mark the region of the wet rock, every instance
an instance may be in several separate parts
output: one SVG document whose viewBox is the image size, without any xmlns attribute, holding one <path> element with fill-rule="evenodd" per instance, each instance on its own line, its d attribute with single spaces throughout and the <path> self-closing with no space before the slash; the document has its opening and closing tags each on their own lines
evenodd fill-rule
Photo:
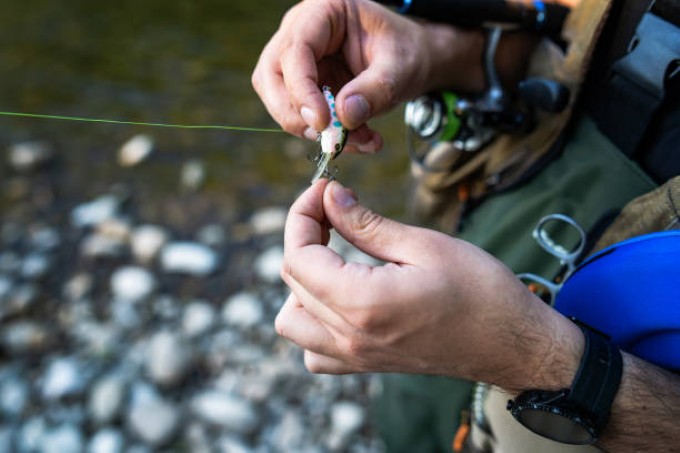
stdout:
<svg viewBox="0 0 680 453">
<path fill-rule="evenodd" d="M 84 238 L 80 245 L 80 252 L 82 256 L 89 258 L 116 258 L 120 257 L 124 254 L 126 245 L 125 243 L 115 238 L 108 237 L 98 233 L 92 233 Z"/>
<path fill-rule="evenodd" d="M 29 388 L 27 383 L 22 379 L 15 375 L 9 375 L 2 379 L 0 383 L 0 409 L 4 415 L 10 418 L 14 418 L 23 414 L 29 400 Z"/>
<path fill-rule="evenodd" d="M 116 270 L 111 277 L 110 287 L 114 298 L 122 301 L 135 302 L 145 299 L 153 292 L 156 286 L 156 281 L 153 275 L 147 270 L 143 268 L 134 266 L 128 266 Z"/>
<path fill-rule="evenodd" d="M 183 164 L 181 171 L 180 180 L 181 187 L 187 190 L 194 191 L 198 190 L 204 183 L 206 176 L 206 171 L 204 163 L 201 161 L 196 159 L 192 159 Z"/>
<path fill-rule="evenodd" d="M 89 295 L 93 287 L 93 279 L 90 274 L 80 273 L 70 278 L 63 287 L 63 296 L 70 301 L 77 301 L 82 299 Z"/>
<path fill-rule="evenodd" d="M 263 307 L 260 301 L 253 293 L 247 292 L 240 292 L 230 297 L 225 303 L 222 313 L 223 320 L 228 324 L 244 328 L 249 328 L 262 322 L 264 315 Z"/>
<path fill-rule="evenodd" d="M 43 439 L 47 433 L 47 425 L 45 419 L 41 416 L 36 416 L 26 421 L 21 427 L 17 437 L 17 441 L 18 451 L 23 452 L 34 452 L 39 450 L 43 444 Z"/>
<path fill-rule="evenodd" d="M 29 233 L 29 239 L 32 247 L 39 252 L 50 252 L 57 248 L 61 243 L 61 238 L 58 231 L 54 228 L 43 226 L 37 226 L 39 227 L 32 228 Z"/>
<path fill-rule="evenodd" d="M 21 268 L 21 274 L 25 279 L 32 280 L 36 280 L 41 278 L 47 274 L 50 269 L 50 261 L 46 256 L 41 253 L 31 253 L 24 257 Z"/>
<path fill-rule="evenodd" d="M 163 228 L 155 225 L 143 225 L 133 229 L 131 236 L 131 246 L 133 255 L 139 263 L 148 264 L 154 260 L 163 246 L 168 241 L 169 235 Z"/>
<path fill-rule="evenodd" d="M 9 274 L 17 272 L 21 266 L 21 258 L 15 253 L 7 251 L 9 252 L 0 253 L 0 272 L 4 272 Z"/>
<path fill-rule="evenodd" d="M 196 276 L 206 276 L 216 271 L 218 264 L 218 256 L 213 250 L 201 244 L 192 242 L 174 242 L 164 246 L 161 252 L 161 265 L 164 271 L 171 272 L 183 273 Z"/>
<path fill-rule="evenodd" d="M 13 145 L 9 149 L 9 153 L 8 157 L 9 163 L 15 170 L 22 171 L 30 171 L 35 170 L 49 163 L 54 157 L 54 150 L 48 143 L 40 141 L 28 141 Z"/>
<path fill-rule="evenodd" d="M 182 332 L 189 337 L 196 337 L 205 334 L 213 327 L 216 316 L 213 306 L 206 302 L 196 301 L 189 304 L 185 308 L 182 320 Z"/>
<path fill-rule="evenodd" d="M 79 395 L 84 390 L 86 382 L 84 376 L 84 370 L 82 364 L 71 358 L 60 358 L 50 364 L 45 374 L 41 388 L 42 397 L 48 400 L 57 400 L 69 396 Z"/>
<path fill-rule="evenodd" d="M 123 451 L 125 441 L 121 432 L 112 428 L 105 428 L 95 433 L 88 444 L 87 453 L 119 453 Z"/>
<path fill-rule="evenodd" d="M 155 334 L 148 343 L 146 370 L 150 378 L 159 385 L 173 385 L 179 383 L 186 375 L 190 368 L 192 361 L 192 356 L 190 347 L 181 337 L 168 331 L 162 331 Z"/>
<path fill-rule="evenodd" d="M 216 448 L 217 453 L 251 453 L 255 450 L 245 444 L 242 440 L 229 436 L 223 436 L 217 441 Z"/>
<path fill-rule="evenodd" d="M 0 319 L 9 317 L 19 315 L 25 312 L 37 301 L 38 295 L 38 288 L 32 284 L 28 283 L 19 285 L 14 288 L 10 287 L 10 291 L 4 297 L 0 294 L 0 300 L 3 304 L 0 304 Z M 2 286 L 2 282 L 0 280 L 0 286 Z M 0 292 L 2 294 L 2 288 L 0 288 Z"/>
<path fill-rule="evenodd" d="M 74 425 L 65 424 L 57 427 L 47 432 L 42 439 L 41 453 L 78 453 L 83 451 L 83 439 L 80 430 Z"/>
<path fill-rule="evenodd" d="M 125 143 L 123 144 L 118 153 L 118 161 L 121 166 L 130 167 L 137 165 L 143 161 L 152 153 L 154 146 L 153 139 L 149 136 L 144 134 L 140 134 L 134 136 Z"/>
<path fill-rule="evenodd" d="M 251 433 L 258 426 L 259 420 L 257 414 L 253 405 L 246 400 L 230 393 L 214 390 L 209 390 L 196 395 L 191 401 L 191 409 L 194 414 L 202 420 L 211 424 L 245 434 Z"/>
<path fill-rule="evenodd" d="M 283 232 L 287 215 L 287 210 L 282 207 L 270 207 L 268 208 L 262 209 L 253 214 L 250 220 L 250 224 L 255 234 L 263 235 Z"/>
<path fill-rule="evenodd" d="M 125 381 L 121 376 L 115 375 L 109 375 L 97 381 L 92 388 L 88 404 L 89 413 L 93 421 L 98 424 L 105 424 L 113 422 L 120 414 L 123 406 L 125 395 Z"/>
<path fill-rule="evenodd" d="M 197 232 L 196 237 L 198 241 L 210 247 L 214 247 L 218 248 L 222 246 L 226 243 L 227 235 L 224 226 L 220 224 L 215 223 L 213 224 L 209 224 L 204 226 Z"/>
<path fill-rule="evenodd" d="M 280 282 L 280 271 L 283 260 L 283 247 L 278 245 L 277 246 L 273 246 L 261 254 L 256 260 L 254 264 L 254 268 L 257 276 L 265 282 L 270 283 L 275 283 Z"/>
<path fill-rule="evenodd" d="M 18 321 L 5 325 L 0 334 L 2 345 L 8 353 L 15 355 L 28 354 L 33 354 L 46 351 L 49 347 L 53 346 L 53 337 L 45 325 L 30 321 Z"/>
<path fill-rule="evenodd" d="M 73 209 L 71 216 L 71 222 L 74 226 L 82 228 L 83 227 L 93 226 L 115 217 L 120 209 L 120 202 L 117 197 L 110 195 L 104 195 L 92 201 L 80 205 Z"/>
<path fill-rule="evenodd" d="M 131 430 L 143 441 L 151 446 L 158 447 L 167 444 L 177 434 L 177 430 L 180 420 L 180 413 L 175 405 L 161 399 L 152 398 L 134 403 L 130 410 L 128 420 Z"/>
<path fill-rule="evenodd" d="M 279 424 L 274 429 L 272 435 L 271 443 L 277 446 L 282 451 L 298 451 L 302 450 L 305 443 L 305 439 L 308 428 L 305 424 L 300 412 L 289 408 L 283 415 Z"/>
<path fill-rule="evenodd" d="M 331 422 L 331 431 L 328 439 L 330 448 L 335 449 L 340 449 L 344 447 L 351 436 L 355 434 L 363 425 L 365 420 L 364 410 L 359 404 L 348 401 L 341 401 L 333 404 L 330 414 Z"/>
<path fill-rule="evenodd" d="M 110 218 L 96 225 L 96 232 L 105 237 L 123 243 L 128 242 L 131 234 L 131 228 L 130 223 L 126 220 L 118 218 Z"/>
</svg>

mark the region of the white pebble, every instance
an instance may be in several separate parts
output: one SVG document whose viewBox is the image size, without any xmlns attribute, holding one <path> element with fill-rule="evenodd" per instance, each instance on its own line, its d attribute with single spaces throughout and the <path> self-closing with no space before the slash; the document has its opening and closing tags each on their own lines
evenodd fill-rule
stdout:
<svg viewBox="0 0 680 453">
<path fill-rule="evenodd" d="M 82 435 L 76 426 L 66 424 L 58 427 L 48 432 L 42 439 L 42 444 L 41 453 L 79 453 L 82 451 L 83 443 Z"/>
<path fill-rule="evenodd" d="M 95 433 L 88 445 L 87 453 L 119 453 L 123 451 L 124 443 L 123 435 L 119 431 L 112 428 L 106 428 Z"/>
<path fill-rule="evenodd" d="M 257 426 L 259 422 L 258 417 L 252 404 L 245 400 L 232 394 L 220 391 L 210 390 L 199 394 L 192 399 L 191 404 L 191 408 L 194 414 L 206 422 L 245 434 L 251 433 Z"/>
<path fill-rule="evenodd" d="M 188 344 L 178 336 L 168 331 L 162 331 L 155 334 L 151 339 L 148 346 L 146 367 L 149 375 L 156 383 L 163 385 L 169 385 L 176 384 L 184 378 L 190 368 L 192 355 Z"/>
<path fill-rule="evenodd" d="M 54 154 L 53 150 L 48 143 L 39 141 L 31 141 L 16 144 L 10 147 L 9 152 L 9 162 L 14 169 L 22 171 L 28 171 L 33 170 L 48 162 L 53 158 Z"/>
<path fill-rule="evenodd" d="M 96 225 L 114 217 L 117 214 L 120 207 L 120 203 L 118 199 L 111 195 L 104 195 L 90 202 L 79 205 L 71 212 L 71 221 L 74 226 L 79 227 L 86 227 Z"/>
<path fill-rule="evenodd" d="M 334 404 L 331 409 L 331 427 L 333 432 L 344 437 L 352 434 L 361 428 L 364 422 L 365 417 L 363 408 L 357 403 L 346 401 L 341 401 Z"/>
<path fill-rule="evenodd" d="M 149 296 L 154 290 L 156 286 L 156 282 L 154 276 L 144 268 L 132 266 L 128 266 L 116 270 L 111 277 L 111 281 L 110 285 L 113 296 L 117 299 L 132 302 L 137 302 Z"/>
<path fill-rule="evenodd" d="M 260 301 L 254 294 L 247 292 L 239 292 L 226 300 L 222 313 L 222 317 L 226 323 L 244 328 L 248 328 L 258 324 L 262 321 L 264 314 L 262 305 Z"/>
<path fill-rule="evenodd" d="M 62 358 L 51 363 L 46 372 L 42 386 L 42 394 L 45 399 L 50 400 L 56 400 L 67 396 L 76 395 L 82 392 L 85 386 L 85 381 L 83 377 L 83 370 L 79 363 L 72 359 L 66 358 Z"/>
<path fill-rule="evenodd" d="M 194 191 L 199 189 L 205 181 L 206 175 L 205 166 L 202 161 L 193 159 L 186 162 L 182 167 L 180 181 L 182 187 L 189 190 Z"/>
<path fill-rule="evenodd" d="M 283 231 L 285 225 L 287 214 L 287 209 L 280 207 L 268 207 L 260 210 L 253 214 L 250 220 L 250 224 L 256 234 L 266 234 L 277 233 Z"/>
<path fill-rule="evenodd" d="M 167 242 L 169 235 L 163 228 L 153 225 L 143 225 L 134 229 L 132 233 L 131 240 L 132 253 L 137 260 L 144 264 L 150 263 L 157 255 L 163 246 Z"/>
<path fill-rule="evenodd" d="M 275 283 L 280 281 L 280 271 L 283 260 L 283 246 L 273 246 L 260 255 L 254 263 L 254 267 L 257 275 L 266 282 L 271 283 Z"/>
<path fill-rule="evenodd" d="M 206 302 L 198 302 L 193 302 L 186 306 L 182 320 L 182 332 L 189 337 L 194 337 L 199 336 L 209 331 L 214 324 L 215 318 L 215 311 L 212 305 Z"/>
<path fill-rule="evenodd" d="M 167 272 L 173 272 L 184 273 L 197 276 L 206 276 L 216 271 L 218 264 L 218 256 L 213 250 L 201 244 L 193 242 L 174 242 L 164 246 L 161 252 L 161 264 L 163 269 Z"/>
<path fill-rule="evenodd" d="M 105 257 L 115 258 L 121 256 L 124 250 L 124 243 L 118 239 L 105 236 L 99 233 L 92 233 L 85 237 L 80 244 L 80 252 L 82 256 L 90 258 L 107 258 Z"/>
<path fill-rule="evenodd" d="M 96 423 L 105 424 L 112 422 L 119 414 L 122 408 L 125 395 L 125 383 L 121 377 L 117 376 L 107 376 L 99 381 L 93 386 L 88 403 L 88 408 L 92 418 Z"/>
<path fill-rule="evenodd" d="M 130 426 L 133 432 L 144 442 L 152 446 L 160 446 L 170 441 L 178 433 L 177 429 L 180 421 L 180 415 L 178 410 L 173 404 L 159 399 L 159 400 L 148 401 L 134 405 L 130 410 L 129 419 Z"/>
<path fill-rule="evenodd" d="M 22 264 L 21 273 L 24 278 L 31 280 L 39 279 L 46 275 L 50 267 L 50 260 L 45 255 L 37 253 L 32 253 L 24 257 Z"/>
<path fill-rule="evenodd" d="M 128 167 L 134 166 L 140 163 L 148 157 L 153 150 L 154 146 L 153 140 L 147 135 L 143 134 L 139 134 L 128 140 L 120 149 L 118 155 L 118 161 L 121 166 Z"/>
</svg>

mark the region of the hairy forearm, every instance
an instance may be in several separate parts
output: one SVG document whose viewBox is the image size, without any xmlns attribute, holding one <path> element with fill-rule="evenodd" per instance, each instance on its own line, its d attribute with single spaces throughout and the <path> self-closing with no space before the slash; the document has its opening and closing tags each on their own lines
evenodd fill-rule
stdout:
<svg viewBox="0 0 680 453">
<path fill-rule="evenodd" d="M 623 353 L 624 371 L 619 391 L 614 401 L 611 418 L 598 446 L 606 450 L 618 452 L 639 451 L 677 451 L 680 447 L 680 375 L 665 370 L 629 354 Z"/>
</svg>

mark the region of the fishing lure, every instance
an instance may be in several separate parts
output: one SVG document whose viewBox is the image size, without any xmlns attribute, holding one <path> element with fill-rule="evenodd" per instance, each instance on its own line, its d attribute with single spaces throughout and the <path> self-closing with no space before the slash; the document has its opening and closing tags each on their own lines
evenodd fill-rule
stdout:
<svg viewBox="0 0 680 453">
<path fill-rule="evenodd" d="M 339 121 L 335 107 L 335 100 L 329 86 L 324 86 L 322 90 L 330 111 L 331 120 L 329 124 L 318 136 L 317 141 L 320 142 L 321 148 L 319 153 L 315 160 L 317 165 L 317 169 L 312 178 L 312 183 L 325 176 L 330 176 L 328 169 L 328 165 L 330 161 L 340 155 L 347 141 L 347 131 Z"/>
</svg>

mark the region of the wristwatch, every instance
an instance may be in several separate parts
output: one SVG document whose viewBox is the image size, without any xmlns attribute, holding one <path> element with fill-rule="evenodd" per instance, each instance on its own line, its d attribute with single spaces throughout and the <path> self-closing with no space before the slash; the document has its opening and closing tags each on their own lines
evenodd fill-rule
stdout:
<svg viewBox="0 0 680 453">
<path fill-rule="evenodd" d="M 508 401 L 507 410 L 524 426 L 535 433 L 561 443 L 578 445 L 593 444 L 598 438 L 609 419 L 611 406 L 620 384 L 622 372 L 622 358 L 620 350 L 610 342 L 606 335 L 572 318 L 583 332 L 585 339 L 584 352 L 577 372 L 570 388 L 557 391 L 530 390 L 523 393 L 513 400 Z"/>
</svg>

